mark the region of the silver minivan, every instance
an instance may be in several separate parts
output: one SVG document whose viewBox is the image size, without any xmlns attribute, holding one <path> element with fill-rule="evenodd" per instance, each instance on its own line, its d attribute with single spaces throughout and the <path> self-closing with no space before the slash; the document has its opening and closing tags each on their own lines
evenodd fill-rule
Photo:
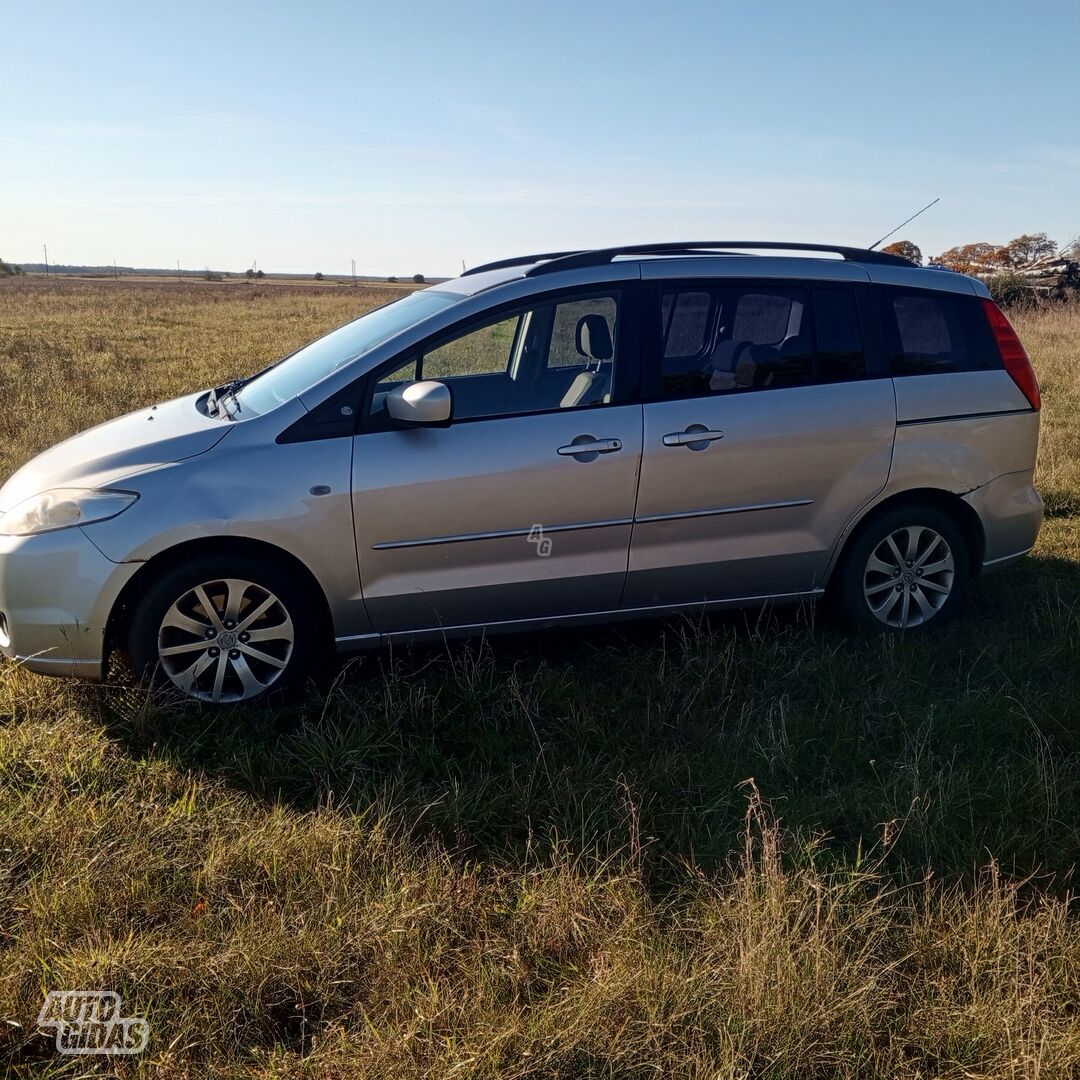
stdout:
<svg viewBox="0 0 1080 1080">
<path fill-rule="evenodd" d="M 127 650 L 140 674 L 208 703 L 237 702 L 297 686 L 322 656 L 386 643 L 832 596 L 849 619 L 871 631 L 910 632 L 941 623 L 958 607 L 969 577 L 1005 566 L 1033 548 L 1043 507 L 1033 484 L 1041 399 L 1031 364 L 1011 326 L 976 279 L 868 250 L 813 245 L 708 242 L 554 253 L 492 263 L 369 312 L 251 377 L 133 413 L 70 439 L 29 462 L 0 489 L 0 649 L 33 671 L 100 679 L 112 650 Z"/>
</svg>

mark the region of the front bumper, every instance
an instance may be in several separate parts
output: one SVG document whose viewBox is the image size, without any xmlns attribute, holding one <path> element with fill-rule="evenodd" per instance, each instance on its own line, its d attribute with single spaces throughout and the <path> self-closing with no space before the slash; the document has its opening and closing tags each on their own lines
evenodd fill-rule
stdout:
<svg viewBox="0 0 1080 1080">
<path fill-rule="evenodd" d="M 0 537 L 0 654 L 18 662 L 30 670 L 46 674 L 98 679 L 103 677 L 105 632 L 110 612 L 120 592 L 139 568 L 139 563 L 115 563 L 104 557 L 79 527 L 25 537 Z"/>
</svg>

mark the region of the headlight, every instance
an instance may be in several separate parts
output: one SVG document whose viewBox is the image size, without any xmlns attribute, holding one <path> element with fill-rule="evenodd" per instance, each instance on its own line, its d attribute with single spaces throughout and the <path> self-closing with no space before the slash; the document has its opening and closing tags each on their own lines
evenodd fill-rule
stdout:
<svg viewBox="0 0 1080 1080">
<path fill-rule="evenodd" d="M 44 492 L 22 502 L 0 517 L 0 535 L 24 536 L 98 522 L 117 516 L 136 502 L 139 496 L 132 492 L 67 488 L 61 488 Z"/>
</svg>

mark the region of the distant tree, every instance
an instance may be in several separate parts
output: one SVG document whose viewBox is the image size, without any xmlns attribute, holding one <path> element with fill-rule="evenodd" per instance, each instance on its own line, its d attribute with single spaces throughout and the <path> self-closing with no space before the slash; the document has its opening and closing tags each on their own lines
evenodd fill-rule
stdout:
<svg viewBox="0 0 1080 1080">
<path fill-rule="evenodd" d="M 888 245 L 882 249 L 886 253 L 897 255 L 912 262 L 917 266 L 923 265 L 923 258 L 921 250 L 914 243 L 904 240 L 900 240 Z"/>
<path fill-rule="evenodd" d="M 1056 254 L 1058 249 L 1056 243 L 1050 239 L 1045 232 L 1033 234 L 1024 234 L 1012 240 L 997 251 L 994 258 L 999 265 L 1011 268 L 1022 268 L 1030 265 L 1042 258 Z"/>
<path fill-rule="evenodd" d="M 426 280 L 423 274 L 418 273 L 413 276 L 413 282 L 419 284 L 425 283 Z"/>
<path fill-rule="evenodd" d="M 324 280 L 324 276 L 322 272 L 316 272 L 314 275 L 314 280 L 319 281 Z"/>
<path fill-rule="evenodd" d="M 256 279 L 263 279 L 265 276 L 264 271 L 260 269 L 255 274 Z"/>
<path fill-rule="evenodd" d="M 933 259 L 935 263 L 963 273 L 968 273 L 992 263 L 999 246 L 984 242 L 978 242 L 952 248 Z"/>
<path fill-rule="evenodd" d="M 255 271 L 250 267 L 246 272 L 246 276 L 249 280 L 253 280 L 255 277 Z"/>
<path fill-rule="evenodd" d="M 20 275 L 24 272 L 20 266 L 7 263 L 0 257 L 0 276 L 15 276 Z"/>
<path fill-rule="evenodd" d="M 387 278 L 388 282 L 392 283 L 396 283 L 399 279 L 395 276 L 392 275 Z"/>
</svg>

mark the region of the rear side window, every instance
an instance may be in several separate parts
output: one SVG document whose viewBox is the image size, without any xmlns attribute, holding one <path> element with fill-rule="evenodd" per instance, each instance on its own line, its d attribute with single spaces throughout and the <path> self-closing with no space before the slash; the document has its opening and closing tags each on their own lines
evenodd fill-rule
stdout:
<svg viewBox="0 0 1080 1080">
<path fill-rule="evenodd" d="M 705 287 L 699 285 L 663 288 L 660 297 L 662 360 L 659 392 L 665 398 L 743 390 L 780 388 L 864 377 L 866 362 L 855 292 L 840 288 L 814 288 L 812 310 L 810 289 L 764 285 L 720 285 Z"/>
<path fill-rule="evenodd" d="M 981 316 L 976 298 L 913 290 L 880 289 L 879 301 L 889 352 L 891 374 L 906 375 L 968 371 L 994 366 L 992 352 L 985 347 L 985 329 L 978 320 Z"/>
<path fill-rule="evenodd" d="M 819 376 L 823 382 L 844 381 L 863 377 L 866 373 L 866 360 L 856 298 L 852 291 L 841 289 L 814 289 L 814 308 Z"/>
<path fill-rule="evenodd" d="M 662 315 L 664 328 L 665 356 L 678 357 L 696 356 L 704 347 L 713 300 L 712 293 L 702 290 L 665 291 L 662 303 Z"/>
</svg>

